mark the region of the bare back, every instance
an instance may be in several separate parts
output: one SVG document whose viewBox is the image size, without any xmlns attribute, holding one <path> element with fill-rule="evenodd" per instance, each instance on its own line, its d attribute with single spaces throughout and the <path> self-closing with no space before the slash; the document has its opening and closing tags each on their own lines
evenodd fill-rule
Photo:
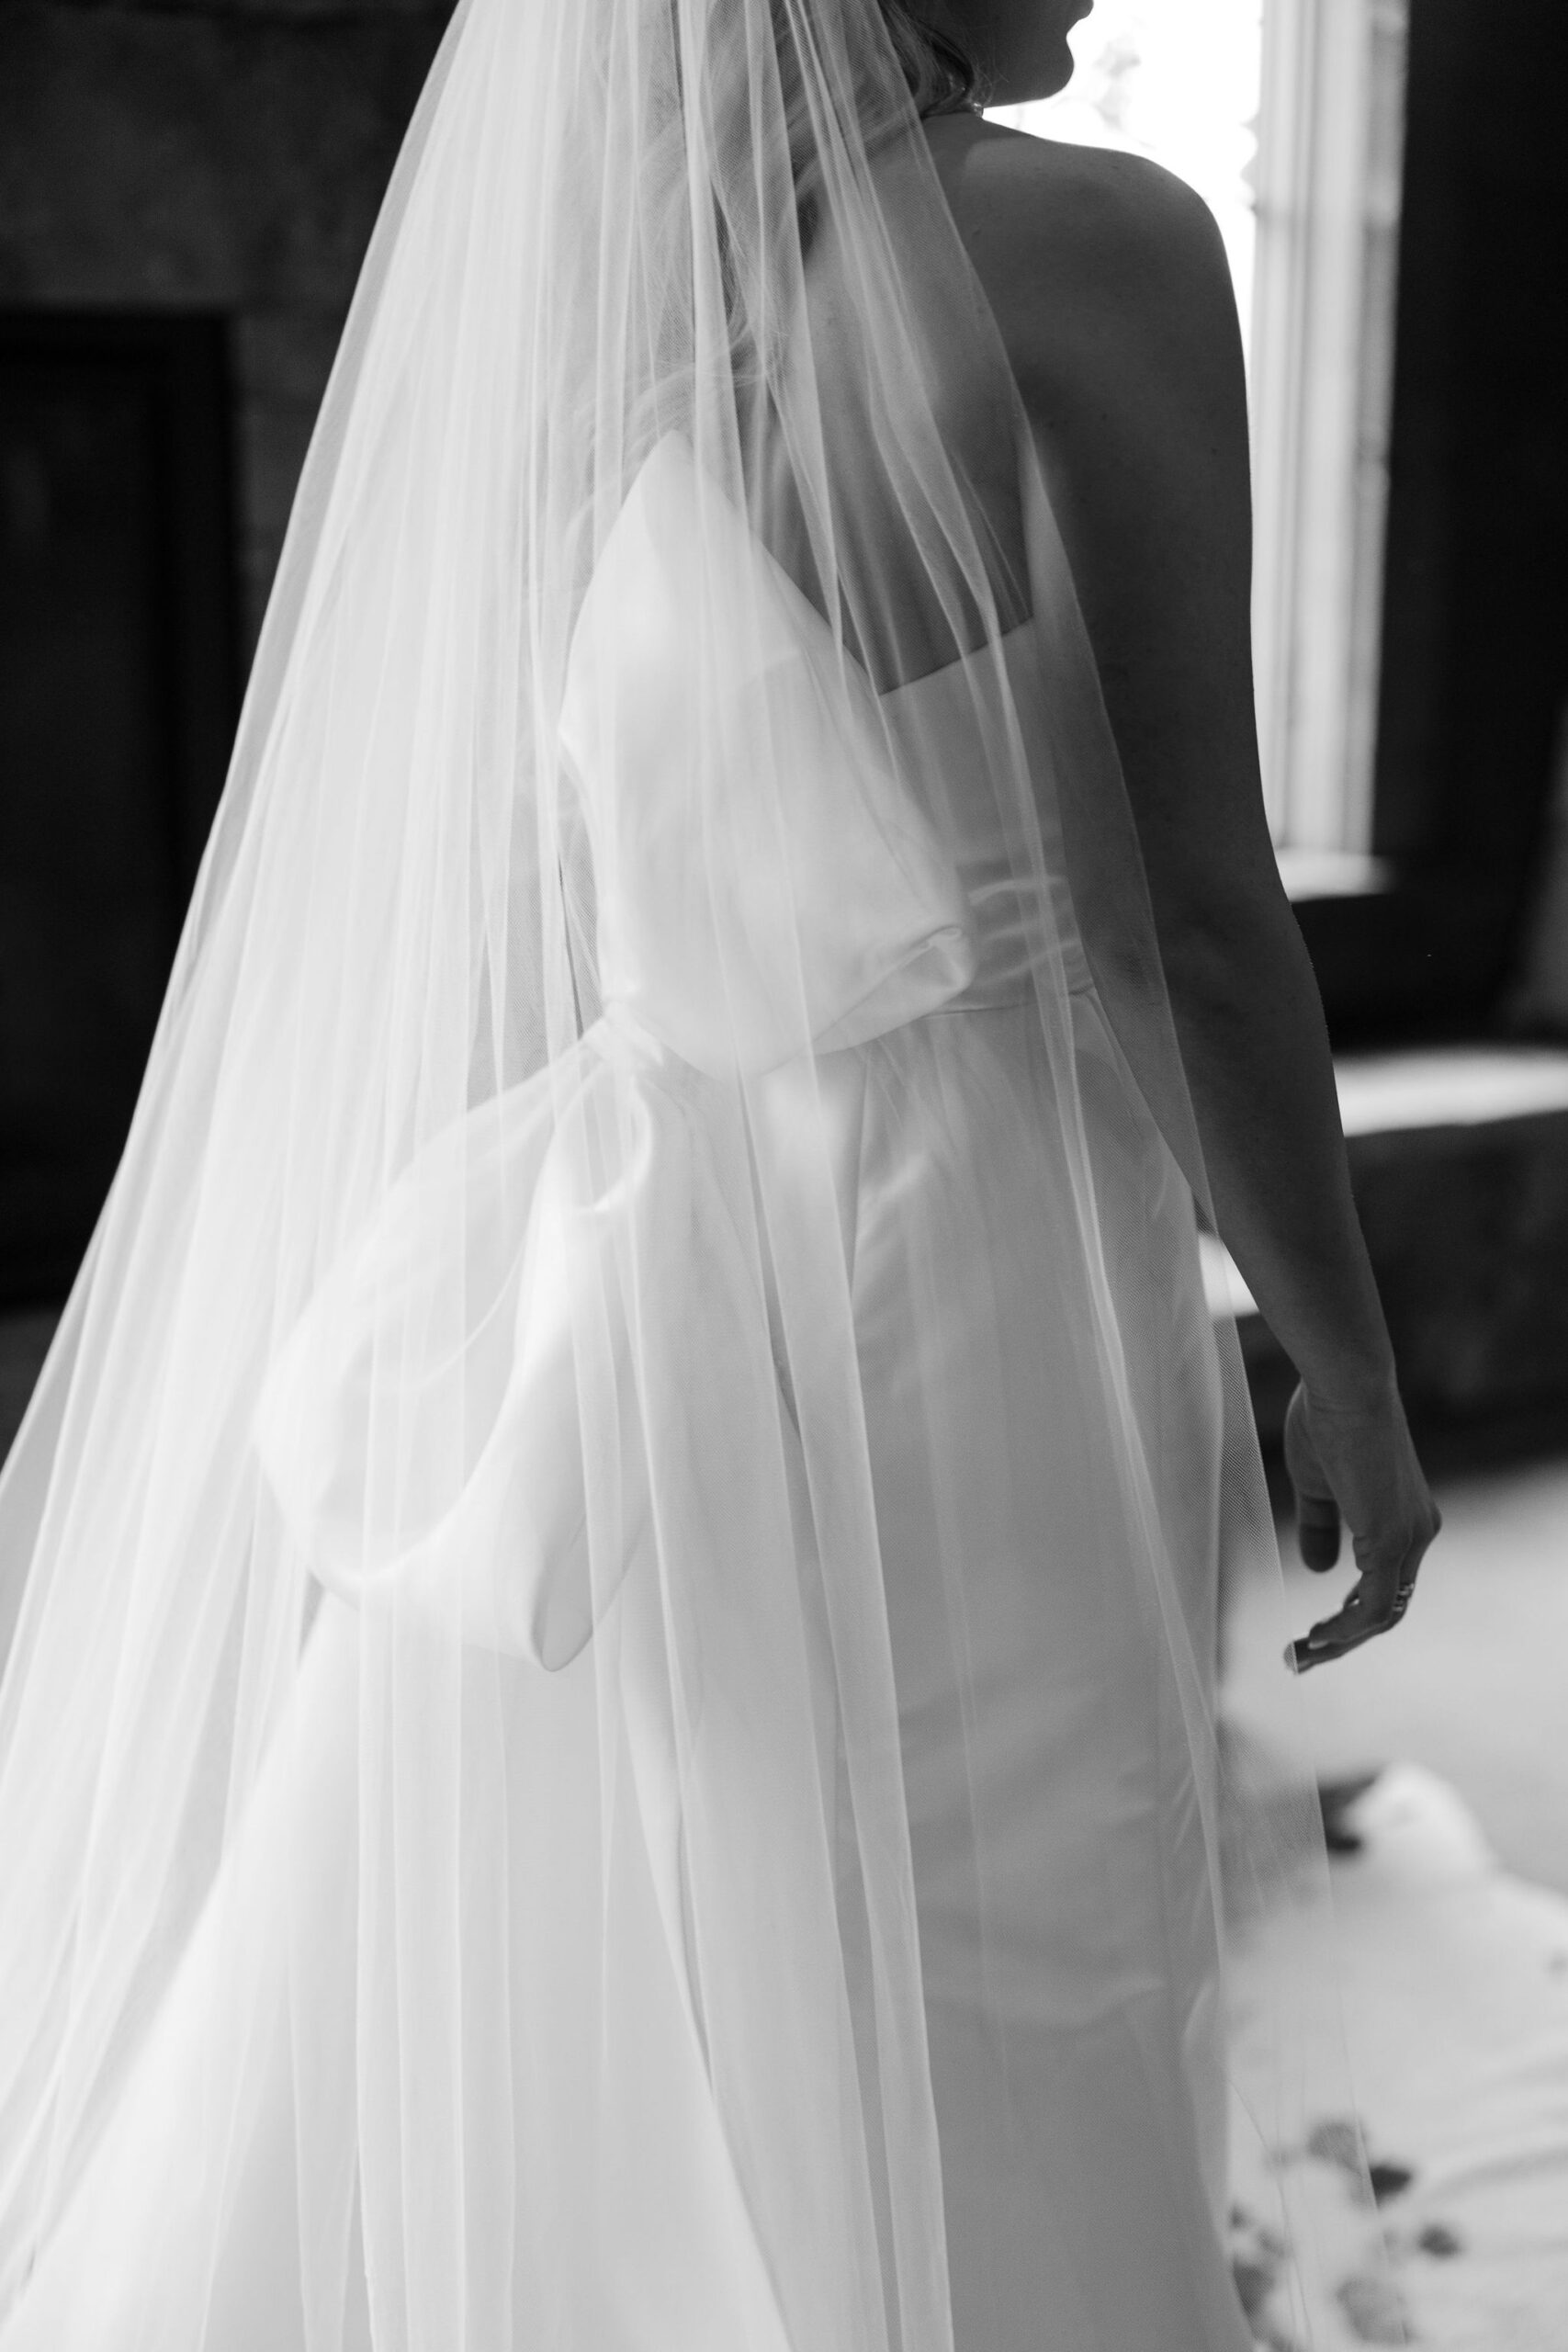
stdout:
<svg viewBox="0 0 1568 2352">
<path fill-rule="evenodd" d="M 914 544 L 908 468 L 897 418 L 869 408 L 859 316 L 841 244 L 829 218 L 809 239 L 806 265 L 806 322 L 798 357 L 815 372 L 822 418 L 831 438 L 825 455 L 830 476 L 855 486 L 839 511 L 852 521 L 857 542 L 840 548 L 840 574 L 858 583 L 844 634 L 883 692 L 942 668 L 996 633 L 1027 618 L 1030 608 L 1019 467 L 1023 422 L 1006 353 L 984 298 L 955 239 L 933 246 L 915 227 L 931 217 L 929 166 L 911 141 L 885 147 L 874 159 L 877 191 L 889 233 L 905 242 L 896 256 L 926 405 L 934 421 L 985 585 L 967 610 L 955 611 L 937 596 L 930 558 Z M 775 553 L 809 594 L 815 569 L 798 514 L 773 540 Z M 791 503 L 786 493 L 774 509 L 787 518 Z"/>
</svg>

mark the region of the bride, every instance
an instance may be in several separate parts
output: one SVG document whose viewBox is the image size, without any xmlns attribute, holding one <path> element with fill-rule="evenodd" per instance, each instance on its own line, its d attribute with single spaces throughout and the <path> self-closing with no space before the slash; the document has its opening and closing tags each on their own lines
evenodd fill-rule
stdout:
<svg viewBox="0 0 1568 2352">
<path fill-rule="evenodd" d="M 1220 1546 L 1271 1540 L 1234 1344 L 1204 1306 L 1196 1216 L 1213 1217 L 1302 1375 L 1288 1435 L 1307 1557 L 1330 1566 L 1346 1519 L 1359 1575 L 1290 1660 L 1310 1669 L 1395 1622 L 1435 1528 L 1349 1200 L 1321 1018 L 1262 820 L 1248 685 L 1247 469 L 1239 345 L 1217 238 L 1198 201 L 1152 168 L 1009 134 L 975 111 L 1064 84 L 1071 0 L 461 0 L 389 193 L 307 466 L 234 755 L 125 1157 L 0 1492 L 8 1656 L 0 1724 L 0 2352 L 1242 2352 L 1248 2335 L 1223 2250 L 1227 2132 L 1283 2146 L 1320 2094 L 1303 2074 L 1315 1988 L 1248 1980 L 1250 2074 L 1227 2037 L 1226 1953 L 1254 1905 L 1322 1895 L 1311 1791 L 1245 1786 L 1217 1738 L 1214 1667 Z"/>
</svg>

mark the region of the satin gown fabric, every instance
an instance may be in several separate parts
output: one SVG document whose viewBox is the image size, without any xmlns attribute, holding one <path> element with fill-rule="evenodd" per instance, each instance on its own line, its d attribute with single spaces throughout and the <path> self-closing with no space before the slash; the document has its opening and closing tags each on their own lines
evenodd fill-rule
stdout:
<svg viewBox="0 0 1568 2352">
<path fill-rule="evenodd" d="M 1213 1797 L 1187 1730 L 1172 1656 L 1213 1668 L 1218 1546 L 1219 1388 L 1190 1197 L 1106 1023 L 1074 924 L 1043 753 L 1038 773 L 1051 936 L 1069 996 L 1082 1136 L 1125 1392 L 1109 1394 L 1070 1166 L 1010 860 L 964 787 L 985 683 L 963 662 L 883 696 L 872 729 L 864 678 L 844 691 L 816 615 L 743 532 L 731 548 L 777 628 L 766 670 L 728 681 L 741 741 L 750 694 L 800 701 L 816 788 L 775 872 L 731 809 L 756 988 L 735 1023 L 754 1047 L 753 1166 L 731 1153 L 701 1063 L 713 977 L 682 885 L 679 672 L 666 590 L 697 490 L 681 448 L 663 444 L 600 564 L 581 648 L 592 687 L 572 744 L 599 873 L 604 1012 L 576 1054 L 419 1158 L 328 1280 L 274 1370 L 255 1425 L 268 1475 L 329 1596 L 321 1601 L 292 1721 L 225 1867 L 254 1972 L 242 1996 L 197 1934 L 76 2201 L 0 2340 L 8 2352 L 107 2352 L 197 2339 L 216 2352 L 307 2352 L 296 2222 L 315 2193 L 298 2167 L 301 2104 L 352 2097 L 342 2065 L 353 2035 L 359 1612 L 461 1589 L 469 1675 L 498 1673 L 501 1731 L 485 1815 L 458 1859 L 468 1966 L 508 1970 L 513 2046 L 483 2054 L 536 2133 L 497 2191 L 531 2292 L 502 2325 L 474 2315 L 470 2352 L 544 2342 L 568 2352 L 804 2352 L 710 2096 L 676 1753 L 660 1704 L 665 1637 L 637 1465 L 648 1434 L 631 1419 L 615 1433 L 629 1535 L 612 1589 L 588 1589 L 570 1290 L 581 1282 L 607 1305 L 609 1361 L 634 1354 L 694 1448 L 735 1471 L 709 1530 L 716 1563 L 738 1543 L 751 1430 L 791 1402 L 784 1352 L 725 1242 L 758 1175 L 787 1184 L 801 1069 L 771 1059 L 772 942 L 824 943 L 801 974 L 820 1045 L 809 1077 L 829 1118 L 891 1637 L 957 2352 L 1244 2352 L 1247 2337 L 1222 2251 L 1224 2092 Z M 855 2009 L 869 2002 L 826 1630 L 808 1546 L 798 1564 L 816 1684 L 818 1786 Z M 460 1461 L 421 1452 L 421 1399 L 439 1401 L 452 1360 L 420 1351 L 450 1289 L 462 1290 L 469 1442 Z M 197 2121 L 215 2072 L 251 2069 L 253 2129 L 225 2168 L 205 2163 Z M 1032 626 L 1003 639 L 1006 695 L 1028 735 L 1050 687 Z M 394 1541 L 367 1515 L 380 1411 L 409 1451 Z M 614 1638 L 636 1798 L 614 1803 L 600 1679 Z M 759 1769 L 740 1794 L 761 1843 L 787 1811 Z M 765 899 L 779 873 L 821 918 L 774 925 Z M 368 2345 L 374 2320 L 350 2261 L 345 2343 Z M 1131 1493 L 1122 1435 L 1131 1414 L 1148 1476 Z M 1139 1526 L 1169 1573 L 1156 1589 L 1134 1557 Z M 182 2246 L 217 2243 L 211 2273 L 190 2277 Z M 356 1368 L 400 1363 L 396 1399 Z M 855 2064 L 874 2066 L 875 2034 L 862 2017 Z"/>
<path fill-rule="evenodd" d="M 1146 2352 L 1248 2342 L 1219 2237 L 1225 2175 L 1219 1919 L 1195 1765 L 1168 1662 L 1169 1634 L 1121 1545 L 1127 1508 L 1095 1362 L 1080 1339 L 1089 1323 L 1032 993 L 1007 970 L 1006 931 L 983 942 L 977 982 L 944 1010 L 875 1042 L 843 1074 L 853 1109 L 853 1291 L 895 1655 L 947 2215 L 956 2345 L 981 2352 Z M 1110 1283 L 1166 1549 L 1194 1657 L 1215 1658 L 1221 1393 L 1189 1193 L 1130 1079 L 1069 928 L 1065 928 L 1078 1081 Z M 953 775 L 971 699 L 942 673 L 900 694 L 899 724 Z M 1037 652 L 1027 630 L 1008 641 L 1019 709 L 1030 711 Z M 985 842 L 954 842 L 972 876 L 987 865 Z"/>
<path fill-rule="evenodd" d="M 682 745 L 684 561 L 698 491 L 683 445 L 668 440 L 647 464 L 602 558 L 579 630 L 566 722 L 593 842 L 605 1012 L 573 1080 L 589 1109 L 604 1068 L 632 1073 L 638 1123 L 604 1117 L 601 1190 L 567 1210 L 593 1238 L 567 1244 L 525 1101 L 505 1107 L 491 1143 L 521 1215 L 498 1253 L 509 1282 L 468 1279 L 476 1332 L 518 1335 L 481 1463 L 503 1456 L 516 1492 L 509 1513 L 479 1514 L 472 1465 L 436 1558 L 503 1563 L 512 1594 L 536 1560 L 534 1615 L 510 1634 L 487 1587 L 478 1633 L 561 1668 L 576 1658 L 607 1598 L 556 1599 L 553 1636 L 537 1579 L 560 1577 L 581 1489 L 559 1498 L 547 1464 L 576 1462 L 570 1351 L 540 1353 L 542 1266 L 570 1267 L 573 1247 L 614 1261 L 618 1223 L 637 1223 L 638 1263 L 662 1270 L 637 1313 L 678 1326 L 688 1352 L 725 1362 L 748 1308 L 682 1252 L 725 1223 L 725 1172 L 706 1144 L 701 1072 L 737 1030 L 764 1075 L 756 1148 L 787 1165 L 795 1071 L 775 1067 L 772 944 L 807 943 L 802 980 L 820 1046 L 814 1069 L 832 1130 L 894 1653 L 959 2352 L 1208 2352 L 1247 2341 L 1219 2238 L 1224 2188 L 1223 2044 L 1214 1860 L 1159 1611 L 1122 1544 L 1130 1500 L 1092 1325 L 1054 1081 L 1044 1052 L 1012 863 L 964 788 L 986 693 L 982 663 L 955 663 L 881 698 L 897 779 L 814 612 L 736 522 L 728 554 L 772 616 L 764 665 L 728 679 L 740 786 L 728 809 L 729 904 L 694 908 Z M 1042 754 L 1039 812 L 1103 1257 L 1185 1647 L 1212 1668 L 1215 1641 L 1221 1395 L 1189 1192 L 1140 1098 L 1104 1016 L 1078 940 Z M 346 1363 L 377 1354 L 366 1319 L 389 1311 L 385 1237 L 362 1254 L 356 1290 L 326 1295 L 281 1371 L 310 1463 L 274 1448 L 269 1465 L 317 1556 L 345 1555 L 322 1498 L 361 1489 L 367 1435 L 345 1430 Z M 750 695 L 805 700 L 809 759 L 777 866 L 742 789 Z M 412 1283 L 443 1281 L 440 1158 L 414 1171 L 383 1231 Z M 1007 692 L 1027 735 L 1051 689 L 1029 624 L 1002 640 Z M 709 931 L 741 922 L 754 985 L 737 1008 Z M 659 1899 L 680 1947 L 679 1854 L 668 1855 Z M 789 920 L 760 902 L 788 885 Z"/>
</svg>

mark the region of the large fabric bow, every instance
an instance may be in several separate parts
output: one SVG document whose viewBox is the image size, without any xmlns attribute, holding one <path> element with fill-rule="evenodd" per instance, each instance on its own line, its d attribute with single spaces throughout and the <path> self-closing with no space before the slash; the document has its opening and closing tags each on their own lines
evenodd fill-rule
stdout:
<svg viewBox="0 0 1568 2352">
<path fill-rule="evenodd" d="M 569 1054 L 455 1124 L 415 1158 L 319 1291 L 269 1372 L 255 1420 L 259 1454 L 291 1529 L 321 1582 L 356 1604 L 389 1593 L 457 1624 L 465 1638 L 559 1668 L 581 1652 L 638 1551 L 655 1540 L 663 1464 L 702 1450 L 701 1396 L 724 1398 L 727 1423 L 766 1374 L 778 1413 L 758 1253 L 744 1092 L 787 1091 L 818 1054 L 864 1042 L 950 1001 L 975 970 L 965 897 L 953 863 L 892 765 L 870 682 L 673 435 L 649 456 L 606 540 L 573 632 L 559 730 L 592 852 L 601 1014 Z"/>
</svg>

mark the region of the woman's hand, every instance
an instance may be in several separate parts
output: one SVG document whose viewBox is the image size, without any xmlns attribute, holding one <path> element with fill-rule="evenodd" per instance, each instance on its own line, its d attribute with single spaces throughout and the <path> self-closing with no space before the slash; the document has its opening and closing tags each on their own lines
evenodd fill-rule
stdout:
<svg viewBox="0 0 1568 2352">
<path fill-rule="evenodd" d="M 1296 1498 L 1298 1540 L 1303 1564 L 1318 1574 L 1332 1568 L 1339 1559 L 1341 1518 L 1349 1526 L 1359 1577 L 1339 1610 L 1287 1647 L 1286 1661 L 1297 1673 L 1337 1657 L 1399 1623 L 1408 1606 L 1423 1556 L 1440 1528 L 1440 1515 L 1420 1467 L 1396 1392 L 1374 1403 L 1344 1408 L 1313 1399 L 1302 1384 L 1291 1398 L 1284 1430 L 1285 1460 Z"/>
</svg>

